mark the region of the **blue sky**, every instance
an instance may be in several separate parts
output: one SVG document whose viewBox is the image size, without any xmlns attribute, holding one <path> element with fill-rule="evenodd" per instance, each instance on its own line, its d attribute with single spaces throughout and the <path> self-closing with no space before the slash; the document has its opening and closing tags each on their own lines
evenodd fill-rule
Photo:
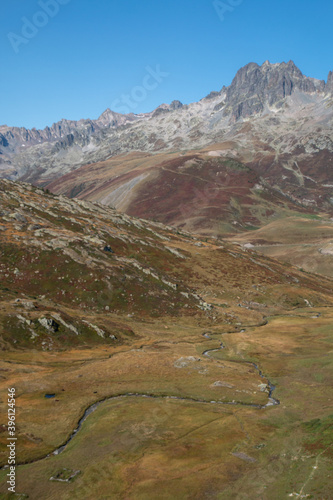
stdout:
<svg viewBox="0 0 333 500">
<path fill-rule="evenodd" d="M 96 118 L 108 107 L 119 111 L 140 113 L 150 111 L 162 103 L 178 99 L 185 103 L 193 102 L 230 83 L 239 68 L 251 61 L 261 64 L 266 60 L 277 62 L 293 60 L 304 74 L 326 80 L 328 72 L 333 69 L 332 34 L 333 2 L 326 0 L 317 3 L 307 0 L 280 0 L 276 2 L 264 0 L 219 0 L 219 15 L 212 0 L 31 0 L 2 0 L 0 26 L 1 45 L 0 112 L 0 124 L 40 128 L 62 119 Z"/>
</svg>

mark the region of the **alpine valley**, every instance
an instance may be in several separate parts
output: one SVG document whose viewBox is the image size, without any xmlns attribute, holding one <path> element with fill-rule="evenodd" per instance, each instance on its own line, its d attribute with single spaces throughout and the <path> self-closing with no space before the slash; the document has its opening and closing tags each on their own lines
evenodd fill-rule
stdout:
<svg viewBox="0 0 333 500">
<path fill-rule="evenodd" d="M 0 357 L 1 418 L 0 435 L 0 499 L 58 500 L 91 499 L 154 500 L 251 499 L 270 500 L 311 498 L 318 500 L 332 499 L 333 449 L 333 190 L 333 74 L 323 82 L 303 75 L 293 62 L 272 64 L 267 61 L 261 66 L 252 62 L 238 71 L 230 86 L 212 92 L 198 102 L 163 104 L 150 113 L 121 115 L 108 109 L 96 120 L 62 121 L 42 130 L 0 126 Z M 15 388 L 17 493 L 8 493 L 8 445 L 7 388 Z"/>
</svg>

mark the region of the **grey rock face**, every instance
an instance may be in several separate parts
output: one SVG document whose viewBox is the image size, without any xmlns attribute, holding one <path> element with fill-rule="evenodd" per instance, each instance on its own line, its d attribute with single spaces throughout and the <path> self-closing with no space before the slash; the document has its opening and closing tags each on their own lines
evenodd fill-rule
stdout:
<svg viewBox="0 0 333 500">
<path fill-rule="evenodd" d="M 327 82 L 325 88 L 326 93 L 333 93 L 333 74 L 331 70 L 328 75 Z"/>
<path fill-rule="evenodd" d="M 89 143 L 90 137 L 97 132 L 102 132 L 106 129 L 113 129 L 132 122 L 136 120 L 135 114 L 124 115 L 107 110 L 96 120 L 85 120 L 73 121 L 64 119 L 42 130 L 33 129 L 29 130 L 22 127 L 9 127 L 5 125 L 0 126 L 0 155 L 4 154 L 7 158 L 11 159 L 12 155 L 24 148 L 41 145 L 48 143 L 55 153 L 74 144 L 77 144 L 82 147 Z"/>
<path fill-rule="evenodd" d="M 242 117 L 246 117 L 263 111 L 266 105 L 280 107 L 284 98 L 289 96 L 297 89 L 306 93 L 324 92 L 325 88 L 325 82 L 304 76 L 291 60 L 287 63 L 275 64 L 270 64 L 267 60 L 261 67 L 255 63 L 250 63 L 239 70 L 227 91 L 227 111 L 231 113 L 234 119 L 237 120 Z"/>
<path fill-rule="evenodd" d="M 183 104 L 178 100 L 173 100 L 170 105 L 166 104 L 163 104 L 158 107 L 152 112 L 152 116 L 155 117 L 164 113 L 169 113 L 167 112 L 173 111 L 179 109 L 183 107 Z"/>
<path fill-rule="evenodd" d="M 9 146 L 8 140 L 6 138 L 3 134 L 0 134 L 0 146 L 7 147 Z"/>
<path fill-rule="evenodd" d="M 164 114 L 169 112 L 169 109 L 164 107 L 159 107 L 154 111 L 152 116 L 155 117 L 160 116 L 158 115 Z"/>
<path fill-rule="evenodd" d="M 59 326 L 54 320 L 49 318 L 44 317 L 38 319 L 39 323 L 47 330 L 51 332 L 55 332 L 58 331 Z"/>
<path fill-rule="evenodd" d="M 220 92 L 214 91 L 210 92 L 204 99 L 210 100 L 208 99 L 213 99 L 220 95 Z"/>
<path fill-rule="evenodd" d="M 170 105 L 170 109 L 173 110 L 178 109 L 183 107 L 183 105 L 179 100 L 175 100 L 173 101 L 172 101 Z"/>
<path fill-rule="evenodd" d="M 23 223 L 27 223 L 27 219 L 22 214 L 18 213 L 14 213 L 12 216 L 13 218 L 19 222 Z"/>
</svg>

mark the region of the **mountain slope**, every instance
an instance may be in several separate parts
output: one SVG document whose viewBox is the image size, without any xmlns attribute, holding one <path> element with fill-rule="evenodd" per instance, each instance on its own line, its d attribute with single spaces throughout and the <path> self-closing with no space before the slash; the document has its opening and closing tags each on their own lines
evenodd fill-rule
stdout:
<svg viewBox="0 0 333 500">
<path fill-rule="evenodd" d="M 271 218 L 284 216 L 293 212 L 302 213 L 309 210 L 271 186 L 252 168 L 232 158 L 215 155 L 215 151 L 196 151 L 183 154 L 132 154 L 85 166 L 50 183 L 48 187 L 52 192 L 64 194 L 70 197 L 100 202 L 105 205 L 115 206 L 119 210 L 129 214 L 158 221 L 191 231 L 218 236 L 223 234 L 260 226 Z"/>
<path fill-rule="evenodd" d="M 163 486 L 166 498 L 232 498 L 238 495 L 267 499 L 286 497 L 301 490 L 311 467 L 320 460 L 315 482 L 306 485 L 306 494 L 328 498 L 331 490 L 329 471 L 331 454 L 332 374 L 329 352 L 332 342 L 332 280 L 301 272 L 295 268 L 231 244 L 195 236 L 155 222 L 134 218 L 99 204 L 55 196 L 31 185 L 2 180 L 0 186 L 0 385 L 2 394 L 15 387 L 17 454 L 17 492 L 21 497 L 59 499 L 107 497 L 154 498 Z M 8 428 L 0 425 L 0 466 L 8 461 Z M 0 495 L 7 499 L 7 468 L 0 470 Z M 2 414 L 8 410 L 6 397 L 0 401 Z"/>
<path fill-rule="evenodd" d="M 313 289 L 312 301 L 322 300 L 320 295 L 330 293 L 330 281 L 319 283 L 315 279 L 263 257 L 261 262 L 248 250 L 238 250 L 232 246 L 221 247 L 214 239 L 204 244 L 194 237 L 158 223 L 133 218 L 101 205 L 46 194 L 38 188 L 3 180 L 0 183 L 0 213 L 1 289 L 3 295 L 29 297 L 41 302 L 47 310 L 53 305 L 58 308 L 86 311 L 89 315 L 112 314 L 121 317 L 129 313 L 142 318 L 165 316 L 187 316 L 212 322 L 223 321 L 218 312 L 201 297 L 202 290 L 208 286 L 210 290 L 208 297 L 215 297 L 214 301 L 237 301 L 236 294 L 243 295 L 245 291 L 249 298 L 259 296 L 251 284 L 262 283 L 275 297 L 273 303 L 267 290 L 265 300 L 277 307 L 302 294 L 304 289 Z M 39 345 L 39 337 L 26 327 L 23 344 L 30 341 L 35 345 Z M 282 286 L 290 287 L 290 299 L 287 293 L 278 300 L 274 289 Z M 16 338 L 9 328 L 2 333 L 9 342 Z M 12 324 L 14 330 L 22 322 L 20 318 Z M 232 268 L 234 260 L 238 263 L 237 272 Z M 219 279 L 223 274 L 223 292 Z M 216 268 L 215 259 L 222 261 Z M 215 268 L 212 275 L 211 264 Z"/>
</svg>

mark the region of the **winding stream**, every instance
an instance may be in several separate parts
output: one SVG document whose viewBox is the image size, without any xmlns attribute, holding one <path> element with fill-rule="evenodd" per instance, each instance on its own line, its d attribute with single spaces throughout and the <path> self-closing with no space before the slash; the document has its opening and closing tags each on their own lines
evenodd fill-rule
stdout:
<svg viewBox="0 0 333 500">
<path fill-rule="evenodd" d="M 254 367 L 258 372 L 259 376 L 263 379 L 267 381 L 267 386 L 269 390 L 268 393 L 268 403 L 265 405 L 254 405 L 261 409 L 268 407 L 268 406 L 279 405 L 280 401 L 272 396 L 273 393 L 276 388 L 264 374 L 256 363 L 248 361 L 237 360 L 231 359 L 227 360 L 231 362 L 238 363 L 247 364 Z M 202 354 L 207 357 L 212 357 L 208 354 L 211 352 L 216 352 L 225 349 L 223 342 L 220 342 L 220 347 L 212 349 L 205 350 Z M 211 340 L 211 338 L 208 334 L 204 333 L 203 336 L 209 340 Z M 210 358 L 213 359 L 215 358 Z"/>
<path fill-rule="evenodd" d="M 252 366 L 257 370 L 260 377 L 265 380 L 268 388 L 268 402 L 264 405 L 252 403 L 246 403 L 239 401 L 231 401 L 227 402 L 217 401 L 209 401 L 187 397 L 151 394 L 143 393 L 124 393 L 105 398 L 99 401 L 94 403 L 87 408 L 79 421 L 77 426 L 66 441 L 65 443 L 44 457 L 22 464 L 16 464 L 17 466 L 36 463 L 44 459 L 61 453 L 65 450 L 67 446 L 74 438 L 81 429 L 83 424 L 90 414 L 94 412 L 102 403 L 118 399 L 131 397 L 136 398 L 165 399 L 183 401 L 195 402 L 203 404 L 228 405 L 239 405 L 261 409 L 280 404 L 279 400 L 273 397 L 273 394 L 275 387 L 264 375 L 256 363 L 247 361 L 228 359 L 231 362 L 246 364 Z M 213 359 L 209 353 L 216 352 L 225 349 L 223 342 L 220 342 L 220 347 L 203 351 L 202 355 Z M 205 333 L 201 335 L 210 340 L 212 340 L 209 334 Z M 8 466 L 4 466 L 0 470 L 8 468 Z"/>
</svg>

